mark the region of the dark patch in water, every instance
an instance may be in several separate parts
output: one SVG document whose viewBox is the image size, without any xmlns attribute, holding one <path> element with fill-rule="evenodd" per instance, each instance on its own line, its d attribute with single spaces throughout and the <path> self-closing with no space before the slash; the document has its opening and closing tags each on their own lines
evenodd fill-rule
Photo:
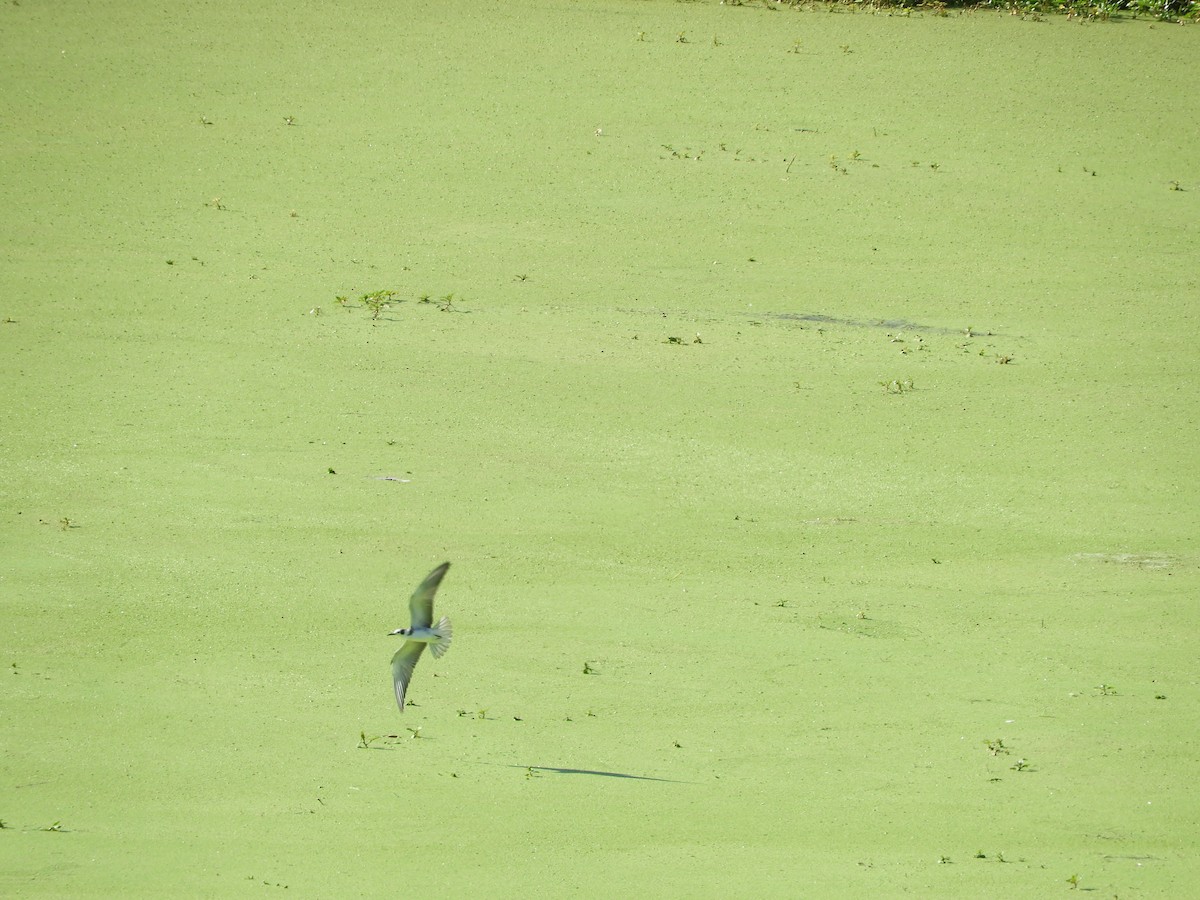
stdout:
<svg viewBox="0 0 1200 900">
<path fill-rule="evenodd" d="M 530 771 L 550 772 L 560 774 L 578 774 L 637 780 L 643 780 L 678 783 L 688 783 L 670 779 L 614 772 L 582 769 L 541 766 L 521 766 L 512 765 L 508 767 L 519 768 L 524 768 Z"/>
<path fill-rule="evenodd" d="M 822 314 L 785 312 L 781 313 L 768 312 L 761 315 L 769 318 L 854 327 L 920 331 L 943 334 L 956 334 L 975 337 L 988 337 L 997 336 L 995 332 L 987 331 L 977 331 L 967 328 L 957 329 L 926 325 L 901 319 L 862 320 L 836 317 Z"/>
</svg>

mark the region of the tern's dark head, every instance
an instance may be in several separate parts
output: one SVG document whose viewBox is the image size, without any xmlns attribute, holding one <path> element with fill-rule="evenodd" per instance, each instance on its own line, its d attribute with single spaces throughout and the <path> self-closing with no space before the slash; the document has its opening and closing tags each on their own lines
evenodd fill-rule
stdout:
<svg viewBox="0 0 1200 900">
<path fill-rule="evenodd" d="M 391 635 L 407 635 L 411 634 L 412 628 L 400 628 L 388 633 Z"/>
</svg>

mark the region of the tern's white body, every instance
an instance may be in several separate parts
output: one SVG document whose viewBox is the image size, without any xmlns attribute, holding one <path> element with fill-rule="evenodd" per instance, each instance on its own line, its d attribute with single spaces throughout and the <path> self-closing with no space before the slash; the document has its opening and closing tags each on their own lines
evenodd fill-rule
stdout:
<svg viewBox="0 0 1200 900">
<path fill-rule="evenodd" d="M 443 616 L 435 626 L 427 628 L 423 627 L 414 627 L 398 629 L 389 634 L 406 636 L 408 641 L 415 641 L 432 645 L 430 649 L 436 658 L 445 653 L 452 636 L 449 619 Z"/>
<path fill-rule="evenodd" d="M 395 694 L 400 710 L 404 711 L 406 691 L 416 664 L 427 644 L 435 658 L 440 658 L 447 651 L 452 640 L 452 628 L 448 618 L 443 617 L 433 625 L 433 598 L 450 564 L 446 562 L 434 569 L 415 591 L 410 599 L 411 625 L 407 628 L 396 629 L 389 634 L 405 636 L 406 641 L 392 658 L 392 666 Z"/>
</svg>

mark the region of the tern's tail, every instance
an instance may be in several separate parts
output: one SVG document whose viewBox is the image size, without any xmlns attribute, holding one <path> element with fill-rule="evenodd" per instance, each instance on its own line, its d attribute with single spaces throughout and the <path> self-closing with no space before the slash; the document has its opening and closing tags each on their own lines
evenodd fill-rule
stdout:
<svg viewBox="0 0 1200 900">
<path fill-rule="evenodd" d="M 431 630 L 438 636 L 437 640 L 429 643 L 429 647 L 434 657 L 439 658 L 448 651 L 452 638 L 452 627 L 450 621 L 447 617 L 442 617 Z"/>
</svg>

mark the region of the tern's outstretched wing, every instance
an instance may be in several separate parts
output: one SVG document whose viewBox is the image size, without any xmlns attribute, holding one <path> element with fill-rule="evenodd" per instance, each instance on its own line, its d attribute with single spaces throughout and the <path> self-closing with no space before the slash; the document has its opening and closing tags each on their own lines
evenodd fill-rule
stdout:
<svg viewBox="0 0 1200 900">
<path fill-rule="evenodd" d="M 420 585 L 412 595 L 410 601 L 411 625 L 415 628 L 427 628 L 431 626 L 433 621 L 433 599 L 442 579 L 451 564 L 446 562 L 434 569 Z"/>
<path fill-rule="evenodd" d="M 392 659 L 392 668 L 396 698 L 401 712 L 404 710 L 406 691 L 416 665 L 425 647 L 425 643 L 416 641 L 406 641 L 394 655 Z"/>
</svg>

